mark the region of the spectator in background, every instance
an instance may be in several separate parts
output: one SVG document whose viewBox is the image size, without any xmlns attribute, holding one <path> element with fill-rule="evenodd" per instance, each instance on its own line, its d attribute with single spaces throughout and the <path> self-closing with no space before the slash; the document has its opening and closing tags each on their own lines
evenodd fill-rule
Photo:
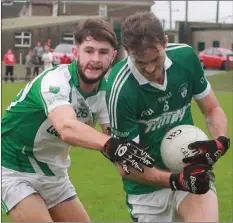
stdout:
<svg viewBox="0 0 233 223">
<path fill-rule="evenodd" d="M 39 59 L 37 55 L 37 54 L 34 53 L 36 52 L 33 52 L 32 57 L 32 63 L 34 68 L 33 71 L 33 77 L 36 76 L 38 76 L 39 72 L 39 65 L 40 67 L 39 63 Z"/>
<path fill-rule="evenodd" d="M 50 51 L 50 47 L 47 45 L 45 45 L 44 48 L 44 52 L 42 56 L 42 60 L 44 63 L 44 70 L 52 68 L 53 66 L 52 61 L 53 63 L 53 56 L 51 52 Z"/>
<path fill-rule="evenodd" d="M 53 52 L 54 49 L 52 47 L 52 41 L 49 39 L 48 38 L 46 45 L 48 45 L 50 48 L 50 52 Z"/>
<path fill-rule="evenodd" d="M 14 67 L 16 62 L 16 58 L 14 54 L 12 53 L 11 49 L 8 49 L 8 50 L 4 56 L 5 70 L 5 82 L 7 83 L 8 78 L 8 74 L 10 74 L 11 78 L 10 77 L 12 84 L 14 81 Z"/>
<path fill-rule="evenodd" d="M 51 48 L 51 40 L 49 38 L 47 41 L 47 45 Z"/>
<path fill-rule="evenodd" d="M 43 65 L 42 60 L 42 56 L 44 52 L 43 46 L 42 48 L 40 41 L 39 43 L 38 41 L 37 44 L 33 51 L 35 52 L 33 52 L 38 58 L 39 62 L 39 66 L 42 66 Z"/>
<path fill-rule="evenodd" d="M 26 74 L 25 79 L 26 83 L 27 82 L 30 80 L 31 72 L 33 64 L 33 52 L 31 48 L 26 56 L 25 61 Z"/>
<path fill-rule="evenodd" d="M 72 62 L 71 59 L 66 55 L 68 54 L 64 54 L 64 55 L 65 56 L 61 57 L 60 64 L 70 64 Z"/>
</svg>

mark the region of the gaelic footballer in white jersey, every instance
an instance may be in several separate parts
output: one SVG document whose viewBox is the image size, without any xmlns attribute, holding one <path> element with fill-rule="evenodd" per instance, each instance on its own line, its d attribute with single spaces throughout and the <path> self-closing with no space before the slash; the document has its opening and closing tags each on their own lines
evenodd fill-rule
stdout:
<svg viewBox="0 0 233 223">
<path fill-rule="evenodd" d="M 76 60 L 71 65 L 61 65 L 45 72 L 29 83 L 21 91 L 7 109 L 2 121 L 2 148 L 3 152 L 2 157 L 2 165 L 7 168 L 19 171 L 31 173 L 38 173 L 50 176 L 63 176 L 67 174 L 67 169 L 70 164 L 69 149 L 70 145 L 61 140 L 60 136 L 47 117 L 48 113 L 56 107 L 62 105 L 71 104 L 76 113 L 77 119 L 93 127 L 97 121 L 101 124 L 109 123 L 108 114 L 105 99 L 105 92 L 106 84 L 105 79 L 101 79 L 99 89 L 92 94 L 88 96 L 79 89 L 79 84 L 77 76 Z"/>
</svg>

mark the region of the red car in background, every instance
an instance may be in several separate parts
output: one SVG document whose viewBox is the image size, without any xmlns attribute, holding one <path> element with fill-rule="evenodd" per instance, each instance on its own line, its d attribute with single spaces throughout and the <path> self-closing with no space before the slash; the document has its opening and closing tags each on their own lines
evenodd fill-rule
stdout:
<svg viewBox="0 0 233 223">
<path fill-rule="evenodd" d="M 56 65 L 60 64 L 61 59 L 64 55 L 65 54 L 69 57 L 71 62 L 73 62 L 75 59 L 77 55 L 77 49 L 75 45 L 66 43 L 60 43 L 60 44 L 56 46 L 52 53 L 53 55 L 53 64 Z"/>
<path fill-rule="evenodd" d="M 233 51 L 229 49 L 225 48 L 209 48 L 202 51 L 199 54 L 199 59 L 204 69 L 205 68 L 212 68 L 224 70 L 228 68 L 226 67 L 233 67 Z M 227 57 L 229 57 L 229 59 L 227 62 Z"/>
</svg>

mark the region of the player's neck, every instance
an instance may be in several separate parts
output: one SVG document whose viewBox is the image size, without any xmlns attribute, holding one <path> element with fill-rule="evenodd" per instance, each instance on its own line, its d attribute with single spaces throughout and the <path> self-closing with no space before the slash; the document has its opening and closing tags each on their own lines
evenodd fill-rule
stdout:
<svg viewBox="0 0 233 223">
<path fill-rule="evenodd" d="M 163 85 L 164 83 L 164 78 L 165 80 L 164 75 L 163 75 L 161 76 L 154 81 L 156 83 L 160 85 Z"/>
<path fill-rule="evenodd" d="M 80 77 L 79 80 L 80 87 L 82 90 L 84 92 L 88 94 L 92 93 L 96 91 L 99 85 L 99 81 L 96 83 L 92 84 L 88 84 L 82 81 Z"/>
<path fill-rule="evenodd" d="M 161 74 L 161 75 L 155 77 L 152 81 L 156 83 L 156 84 L 163 85 L 164 84 L 165 76 L 165 71 L 164 68 Z"/>
</svg>

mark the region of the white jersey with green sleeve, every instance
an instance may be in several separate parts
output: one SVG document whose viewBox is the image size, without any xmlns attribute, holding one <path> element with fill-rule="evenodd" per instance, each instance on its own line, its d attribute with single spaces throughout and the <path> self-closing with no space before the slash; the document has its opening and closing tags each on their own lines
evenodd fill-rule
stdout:
<svg viewBox="0 0 233 223">
<path fill-rule="evenodd" d="M 67 169 L 70 165 L 69 146 L 66 142 L 62 141 L 59 134 L 53 126 L 48 118 L 48 113 L 55 108 L 62 105 L 71 105 L 75 111 L 78 120 L 89 125 L 94 127 L 97 121 L 101 124 L 109 123 L 108 113 L 105 99 L 106 95 L 106 82 L 104 78 L 100 81 L 99 90 L 87 95 L 80 89 L 77 74 L 77 63 L 75 60 L 72 64 L 66 65 L 61 65 L 47 70 L 26 85 L 19 93 L 6 110 L 2 119 L 2 166 L 18 171 L 32 173 L 37 173 L 49 176 L 62 176 L 67 174 Z"/>
<path fill-rule="evenodd" d="M 167 169 L 162 161 L 160 153 L 160 147 L 161 141 L 168 130 L 178 125 L 185 124 L 193 124 L 191 109 L 191 102 L 192 98 L 201 99 L 205 97 L 209 94 L 211 88 L 209 83 L 205 77 L 197 55 L 190 46 L 181 44 L 168 44 L 166 51 L 166 57 L 164 66 L 165 70 L 165 77 L 164 84 L 160 85 L 149 81 L 142 76 L 133 64 L 130 57 L 127 58 L 114 66 L 109 76 L 107 84 L 107 104 L 109 112 L 110 121 L 112 134 L 117 137 L 132 139 L 145 145 L 149 153 L 155 160 L 155 165 L 162 169 Z M 127 194 L 136 194 L 149 193 L 159 189 L 154 187 L 133 182 L 129 180 L 123 179 L 124 187 Z"/>
</svg>

